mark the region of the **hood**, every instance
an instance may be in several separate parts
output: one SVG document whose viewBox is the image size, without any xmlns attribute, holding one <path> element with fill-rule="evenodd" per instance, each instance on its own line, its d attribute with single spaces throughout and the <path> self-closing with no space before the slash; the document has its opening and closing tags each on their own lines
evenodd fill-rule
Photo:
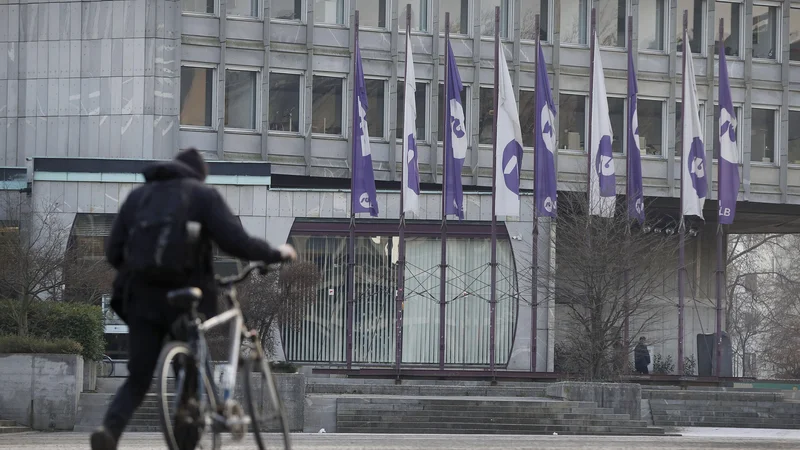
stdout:
<svg viewBox="0 0 800 450">
<path fill-rule="evenodd" d="M 203 177 L 186 164 L 179 161 L 169 161 L 167 162 L 162 162 L 149 165 L 143 172 L 146 182 L 163 181 L 174 179 L 188 178 L 192 178 L 203 181 Z"/>
</svg>

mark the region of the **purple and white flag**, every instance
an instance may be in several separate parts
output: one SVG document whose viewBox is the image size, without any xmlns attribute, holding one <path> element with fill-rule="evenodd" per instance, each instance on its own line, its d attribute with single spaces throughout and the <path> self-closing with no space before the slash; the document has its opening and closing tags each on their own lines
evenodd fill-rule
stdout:
<svg viewBox="0 0 800 450">
<path fill-rule="evenodd" d="M 351 194 L 352 208 L 353 213 L 369 213 L 374 217 L 378 215 L 378 208 L 367 121 L 366 114 L 368 109 L 367 98 L 361 56 L 356 37 L 355 54 L 355 84 L 353 94 L 353 109 L 354 115 L 353 134 L 353 190 Z"/>
<path fill-rule="evenodd" d="M 519 192 L 520 182 L 520 169 L 523 155 L 522 144 L 522 134 L 519 120 L 519 116 L 512 83 L 503 48 L 501 44 L 498 65 L 499 74 L 498 99 L 498 107 L 495 164 L 496 177 L 495 196 L 495 214 L 499 216 L 519 216 L 520 206 Z"/>
<path fill-rule="evenodd" d="M 616 202 L 615 169 L 612 148 L 613 135 L 608 108 L 603 71 L 597 36 L 594 35 L 594 52 L 593 59 L 594 63 L 593 84 L 591 89 L 592 103 L 591 143 L 589 156 L 590 162 L 589 214 L 608 218 L 614 216 Z"/>
<path fill-rule="evenodd" d="M 684 51 L 686 62 L 683 73 L 684 93 L 686 97 L 682 99 L 683 141 L 683 159 L 681 180 L 682 198 L 682 215 L 694 215 L 703 219 L 703 208 L 707 193 L 707 183 L 704 145 L 700 119 L 694 70 L 692 60 L 692 54 L 689 46 L 685 46 Z M 684 38 L 684 42 L 689 42 L 688 30 Z"/>
<path fill-rule="evenodd" d="M 535 175 L 535 206 L 537 216 L 557 217 L 557 184 L 555 168 L 556 137 L 555 124 L 556 109 L 551 95 L 551 91 L 547 74 L 547 68 L 540 42 L 537 49 L 537 76 L 535 93 L 536 97 L 535 110 L 538 114 L 534 131 L 535 137 L 534 169 Z"/>
<path fill-rule="evenodd" d="M 724 224 L 732 224 L 735 216 L 737 199 L 740 183 L 738 167 L 738 155 L 736 131 L 737 127 L 737 120 L 732 101 L 725 52 L 720 41 L 719 62 L 719 100 L 720 112 L 718 133 L 720 146 L 718 163 L 720 164 L 719 169 L 718 191 L 719 205 L 719 223 Z"/>
<path fill-rule="evenodd" d="M 631 49 L 628 49 L 628 91 L 627 95 L 629 108 L 628 118 L 627 145 L 628 158 L 626 194 L 628 203 L 628 210 L 629 218 L 643 223 L 645 218 L 643 200 L 643 191 L 641 157 L 641 150 L 639 136 L 637 94 L 638 88 Z"/>
<path fill-rule="evenodd" d="M 444 161 L 446 165 L 446 176 L 445 185 L 446 205 L 445 214 L 453 214 L 463 221 L 463 196 L 461 175 L 466 156 L 468 141 L 467 130 L 463 106 L 461 102 L 461 92 L 463 87 L 451 45 L 448 41 L 447 45 L 448 59 L 447 90 L 448 96 L 445 115 L 445 132 L 449 137 L 445 150 Z"/>
<path fill-rule="evenodd" d="M 402 182 L 403 208 L 403 213 L 409 212 L 418 213 L 420 189 L 419 184 L 418 152 L 415 138 L 416 122 L 416 84 L 415 71 L 413 62 L 411 40 L 406 38 L 406 66 L 404 100 L 403 151 L 403 178 Z"/>
</svg>

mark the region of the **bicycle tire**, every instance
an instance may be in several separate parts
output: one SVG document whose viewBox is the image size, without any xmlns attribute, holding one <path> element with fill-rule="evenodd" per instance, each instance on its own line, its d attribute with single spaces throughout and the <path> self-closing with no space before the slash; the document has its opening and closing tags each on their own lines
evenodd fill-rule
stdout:
<svg viewBox="0 0 800 450">
<path fill-rule="evenodd" d="M 188 358 L 194 358 L 193 353 L 186 343 L 177 341 L 173 341 L 164 346 L 160 354 L 157 368 L 158 380 L 158 402 L 159 418 L 166 443 L 169 450 L 181 450 L 174 432 L 173 419 L 169 411 L 169 397 L 168 386 L 169 374 L 172 369 L 172 362 L 175 357 L 182 355 Z M 219 448 L 219 435 L 215 432 L 212 441 L 212 448 Z M 177 391 L 175 395 L 181 395 Z"/>
<path fill-rule="evenodd" d="M 253 392 L 252 380 L 253 368 L 257 367 L 262 379 L 262 390 L 266 384 L 270 404 L 277 414 L 283 439 L 283 448 L 286 450 L 291 450 L 291 439 L 288 422 L 282 402 L 278 393 L 274 377 L 270 369 L 266 359 L 262 356 L 257 356 L 254 358 L 250 357 L 245 361 L 244 386 L 244 395 L 251 421 L 251 430 L 259 450 L 267 450 L 260 432 L 260 421 L 261 415 L 258 410 L 264 408 L 256 408 Z M 256 354 L 263 355 L 263 351 L 259 347 Z"/>
</svg>

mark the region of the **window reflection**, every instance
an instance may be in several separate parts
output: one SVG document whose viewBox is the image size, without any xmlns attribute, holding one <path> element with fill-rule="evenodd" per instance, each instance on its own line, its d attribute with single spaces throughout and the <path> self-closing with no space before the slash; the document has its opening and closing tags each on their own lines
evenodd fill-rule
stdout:
<svg viewBox="0 0 800 450">
<path fill-rule="evenodd" d="M 771 163 L 775 163 L 775 121 L 776 111 L 771 109 L 765 109 L 753 108 L 751 114 L 752 125 L 751 138 L 751 161 L 756 162 Z"/>
<path fill-rule="evenodd" d="M 625 128 L 625 99 L 609 97 L 607 100 L 613 135 L 612 144 L 612 153 L 623 153 L 623 144 L 626 135 Z"/>
<path fill-rule="evenodd" d="M 415 99 L 416 107 L 416 143 L 427 141 L 427 84 L 423 83 L 416 83 Z M 403 139 L 404 116 L 405 94 L 405 85 L 403 79 L 398 82 L 397 113 L 397 122 L 396 139 Z"/>
<path fill-rule="evenodd" d="M 487 88 L 481 87 L 480 90 L 479 113 L 479 122 L 478 126 L 479 140 L 479 144 L 493 144 L 493 138 L 494 104 L 494 92 L 493 88 Z"/>
<path fill-rule="evenodd" d="M 599 0 L 597 11 L 597 29 L 598 41 L 601 46 L 622 47 L 626 47 L 627 9 L 626 11 L 627 0 Z"/>
<path fill-rule="evenodd" d="M 587 44 L 588 8 L 588 0 L 574 0 L 561 3 L 560 22 L 560 35 L 562 43 Z"/>
<path fill-rule="evenodd" d="M 639 141 L 640 149 L 645 151 L 647 155 L 656 156 L 663 156 L 663 101 L 638 99 L 637 104 L 637 111 L 639 131 Z"/>
<path fill-rule="evenodd" d="M 559 100 L 559 109 L 558 113 L 559 117 L 559 144 L 562 149 L 585 151 L 584 143 L 585 141 L 587 97 L 583 95 L 565 94 L 561 94 Z"/>
<path fill-rule="evenodd" d="M 664 44 L 665 28 L 665 0 L 640 0 L 639 5 L 639 33 L 638 37 L 639 41 L 639 49 L 644 50 L 652 50 L 663 51 L 665 48 Z"/>
<path fill-rule="evenodd" d="M 800 111 L 789 110 L 789 122 L 792 126 L 788 126 L 788 164 L 800 164 L 800 126 L 793 126 L 796 124 L 800 124 Z"/>
<path fill-rule="evenodd" d="M 753 5 L 753 20 L 752 33 L 753 45 L 752 54 L 753 58 L 776 59 L 777 16 L 777 12 L 778 8 L 769 6 L 763 6 Z"/>
<path fill-rule="evenodd" d="M 791 8 L 790 11 L 789 32 L 790 54 L 790 61 L 800 61 L 800 8 Z"/>
<path fill-rule="evenodd" d="M 440 6 L 439 21 L 441 34 L 445 32 L 445 13 L 450 13 L 449 19 L 450 21 L 450 33 L 467 35 L 469 27 L 469 0 L 440 0 L 439 4 Z"/>
<path fill-rule="evenodd" d="M 522 132 L 523 147 L 534 147 L 535 137 L 533 125 L 535 114 L 535 92 L 531 90 L 519 90 L 519 115 Z"/>
<path fill-rule="evenodd" d="M 740 44 L 741 4 L 735 3 L 731 3 L 716 1 L 716 22 L 718 23 L 720 19 L 724 19 L 724 32 L 723 30 L 725 52 L 726 56 L 740 57 Z M 715 40 L 714 54 L 719 56 L 719 48 L 718 33 L 714 32 Z"/>
<path fill-rule="evenodd" d="M 700 54 L 702 50 L 701 46 L 702 42 L 704 4 L 704 0 L 677 0 L 677 11 L 679 11 L 675 26 L 675 30 L 677 38 L 677 52 L 683 52 L 683 16 L 682 11 L 688 10 L 688 31 L 690 42 L 690 49 L 693 54 Z"/>
<path fill-rule="evenodd" d="M 535 32 L 535 15 L 540 13 L 540 40 L 544 41 L 548 41 L 549 19 L 549 4 L 548 0 L 541 0 L 538 3 L 534 0 L 522 1 L 520 7 L 520 27 L 521 39 L 533 41 L 536 39 Z"/>
</svg>

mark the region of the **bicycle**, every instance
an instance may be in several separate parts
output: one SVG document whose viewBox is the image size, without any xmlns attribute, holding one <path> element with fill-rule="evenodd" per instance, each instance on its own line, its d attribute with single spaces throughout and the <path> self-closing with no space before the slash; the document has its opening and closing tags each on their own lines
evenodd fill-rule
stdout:
<svg viewBox="0 0 800 450">
<path fill-rule="evenodd" d="M 100 377 L 112 377 L 114 372 L 114 363 L 113 359 L 109 356 L 104 354 L 100 366 Z"/>
<path fill-rule="evenodd" d="M 162 349 L 157 369 L 158 379 L 158 410 L 164 434 L 169 450 L 179 450 L 173 423 L 194 427 L 200 436 L 210 430 L 212 449 L 220 449 L 222 432 L 230 433 L 234 441 L 243 440 L 249 424 L 259 450 L 266 449 L 259 429 L 261 421 L 278 419 L 285 449 L 291 449 L 291 441 L 285 412 L 265 353 L 255 330 L 249 332 L 244 325 L 244 317 L 237 298 L 235 284 L 244 281 L 253 270 L 258 270 L 262 275 L 270 271 L 264 263 L 250 263 L 241 273 L 227 277 L 215 277 L 222 295 L 230 309 L 203 322 L 198 316 L 197 308 L 203 292 L 195 286 L 172 291 L 167 295 L 170 304 L 188 312 L 177 325 L 185 328 L 178 333 L 186 337 L 186 341 L 172 341 Z M 231 322 L 231 348 L 225 375 L 220 384 L 222 396 L 218 391 L 213 375 L 205 333 L 214 328 Z M 262 381 L 261 386 L 265 386 L 274 415 L 269 417 L 260 417 L 264 410 L 255 406 L 253 392 L 253 368 L 260 372 Z M 232 398 L 236 385 L 236 372 L 244 367 L 244 399 L 248 410 L 246 415 L 240 404 Z M 175 395 L 171 400 L 167 385 L 171 368 L 175 375 Z M 256 351 L 242 351 L 243 344 Z M 171 405 L 175 414 L 170 413 Z"/>
</svg>

